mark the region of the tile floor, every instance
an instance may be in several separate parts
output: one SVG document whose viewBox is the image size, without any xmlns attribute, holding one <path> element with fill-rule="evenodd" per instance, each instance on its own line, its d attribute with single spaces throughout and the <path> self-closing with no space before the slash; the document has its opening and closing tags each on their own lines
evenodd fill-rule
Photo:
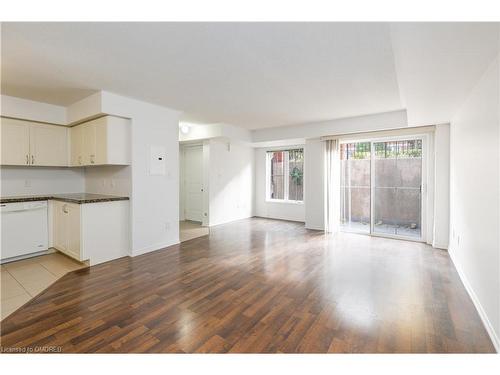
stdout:
<svg viewBox="0 0 500 375">
<path fill-rule="evenodd" d="M 180 221 L 180 242 L 182 242 L 195 238 L 207 235 L 209 234 L 209 228 L 201 226 L 201 224 L 197 222 L 191 221 Z"/>
<path fill-rule="evenodd" d="M 69 272 L 81 268 L 86 267 L 86 265 L 78 262 L 60 253 L 54 253 L 27 259 L 4 264 L 0 266 L 1 284 L 0 300 L 1 310 L 0 320 L 6 317 L 41 292 L 55 281 Z"/>
</svg>

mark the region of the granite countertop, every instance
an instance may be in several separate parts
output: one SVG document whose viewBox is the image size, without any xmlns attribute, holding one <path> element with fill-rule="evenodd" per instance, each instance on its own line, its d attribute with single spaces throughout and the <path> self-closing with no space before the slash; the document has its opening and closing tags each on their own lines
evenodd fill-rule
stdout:
<svg viewBox="0 0 500 375">
<path fill-rule="evenodd" d="M 21 196 L 12 196 L 0 197 L 0 203 L 5 203 L 28 202 L 32 201 L 55 200 L 79 204 L 94 203 L 116 201 L 129 200 L 129 197 L 123 196 L 104 195 L 100 194 L 84 193 L 69 193 L 67 194 L 37 195 Z"/>
</svg>

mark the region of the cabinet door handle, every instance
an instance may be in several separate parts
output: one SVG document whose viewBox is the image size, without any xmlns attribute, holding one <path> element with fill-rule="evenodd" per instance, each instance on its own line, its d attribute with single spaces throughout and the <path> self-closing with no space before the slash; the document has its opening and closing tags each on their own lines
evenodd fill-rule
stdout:
<svg viewBox="0 0 500 375">
<path fill-rule="evenodd" d="M 63 205 L 62 209 L 64 213 L 68 213 L 67 207 L 66 203 L 65 205 Z"/>
<path fill-rule="evenodd" d="M 95 155 L 90 155 L 90 160 L 91 164 L 94 164 L 94 159 Z"/>
<path fill-rule="evenodd" d="M 81 166 L 82 162 L 82 157 L 80 156 L 78 156 L 78 162 Z"/>
<path fill-rule="evenodd" d="M 29 156 L 30 155 L 26 154 L 26 164 L 29 165 Z"/>
<path fill-rule="evenodd" d="M 34 165 L 35 163 L 34 155 L 31 155 L 31 164 Z"/>
</svg>

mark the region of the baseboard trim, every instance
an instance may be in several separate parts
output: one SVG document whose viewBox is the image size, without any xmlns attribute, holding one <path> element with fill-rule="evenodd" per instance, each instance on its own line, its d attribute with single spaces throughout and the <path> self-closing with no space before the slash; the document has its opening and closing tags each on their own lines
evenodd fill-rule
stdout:
<svg viewBox="0 0 500 375">
<path fill-rule="evenodd" d="M 173 241 L 169 241 L 169 242 L 162 243 L 153 245 L 137 250 L 132 251 L 132 253 L 131 257 L 133 257 L 145 254 L 151 252 L 163 249 L 167 247 L 175 245 L 180 243 L 179 241 L 177 242 Z"/>
<path fill-rule="evenodd" d="M 219 222 L 213 223 L 209 223 L 208 227 L 213 227 L 215 226 L 222 225 L 230 223 L 237 221 L 248 219 L 254 217 L 252 216 L 242 216 L 244 217 L 235 218 Z"/>
<path fill-rule="evenodd" d="M 306 224 L 305 228 L 308 229 L 312 230 L 323 231 L 325 230 L 323 226 L 307 225 Z"/>
<path fill-rule="evenodd" d="M 495 331 L 477 296 L 468 280 L 463 271 L 455 259 L 452 249 L 450 248 L 448 252 L 458 274 L 477 311 L 490 338 L 497 353 L 500 353 L 500 340 Z"/>
<path fill-rule="evenodd" d="M 258 218 L 274 220 L 285 221 L 299 223 L 304 223 L 305 225 L 305 221 L 301 220 L 292 219 L 288 218 L 275 217 L 258 215 L 254 215 L 253 218 Z"/>
<path fill-rule="evenodd" d="M 431 245 L 432 247 L 444 250 L 448 250 L 448 245 L 441 244 L 437 243 L 432 243 Z"/>
</svg>

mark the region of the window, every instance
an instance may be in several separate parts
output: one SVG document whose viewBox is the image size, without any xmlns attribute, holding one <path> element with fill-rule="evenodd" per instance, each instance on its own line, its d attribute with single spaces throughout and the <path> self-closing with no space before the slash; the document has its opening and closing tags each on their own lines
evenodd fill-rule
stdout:
<svg viewBox="0 0 500 375">
<path fill-rule="evenodd" d="M 304 158 L 303 149 L 294 149 L 290 150 L 272 151 L 267 152 L 267 198 L 270 200 L 301 202 L 303 201 L 303 186 Z"/>
</svg>

